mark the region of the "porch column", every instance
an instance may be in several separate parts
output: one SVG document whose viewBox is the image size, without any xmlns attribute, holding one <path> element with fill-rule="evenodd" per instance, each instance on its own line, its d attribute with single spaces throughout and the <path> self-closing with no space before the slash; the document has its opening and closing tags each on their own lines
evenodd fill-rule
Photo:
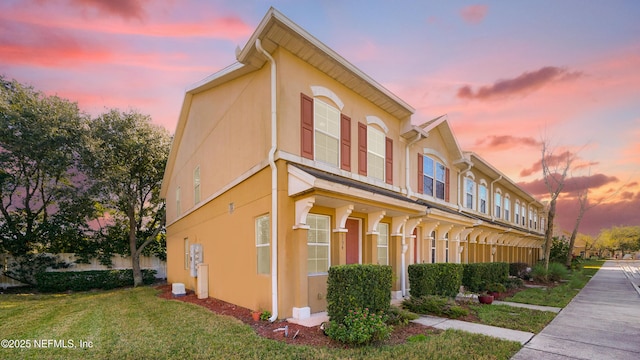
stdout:
<svg viewBox="0 0 640 360">
<path fill-rule="evenodd" d="M 392 222 L 389 249 L 389 259 L 393 274 L 394 274 L 392 286 L 392 298 L 398 299 L 402 298 L 406 283 L 405 275 L 407 260 L 406 256 L 407 254 L 408 245 L 403 245 L 403 239 L 404 235 L 402 230 L 408 220 L 408 216 L 401 216 L 399 217 L 393 217 Z M 405 280 L 405 284 L 403 284 L 403 280 Z"/>
<path fill-rule="evenodd" d="M 380 221 L 385 215 L 385 211 L 381 211 L 377 212 L 368 214 L 368 219 L 367 231 L 365 237 L 362 253 L 362 264 L 377 264 L 377 250 L 378 234 L 377 228 Z M 389 244 L 389 256 L 391 259 L 391 244 Z"/>
<path fill-rule="evenodd" d="M 333 234 L 330 249 L 331 247 L 331 265 L 339 265 L 346 264 L 346 238 L 348 230 L 346 228 L 346 222 L 348 217 L 352 212 L 354 208 L 354 205 L 347 205 L 335 209 L 335 227 L 333 230 Z"/>
<path fill-rule="evenodd" d="M 313 196 L 296 201 L 295 206 L 295 215 L 296 223 L 293 227 L 292 258 L 293 267 L 292 267 L 294 286 L 293 306 L 292 313 L 293 318 L 302 319 L 309 318 L 311 310 L 309 306 L 308 295 L 308 248 L 307 243 L 309 226 L 306 222 L 308 214 L 315 202 L 315 197 Z"/>
</svg>

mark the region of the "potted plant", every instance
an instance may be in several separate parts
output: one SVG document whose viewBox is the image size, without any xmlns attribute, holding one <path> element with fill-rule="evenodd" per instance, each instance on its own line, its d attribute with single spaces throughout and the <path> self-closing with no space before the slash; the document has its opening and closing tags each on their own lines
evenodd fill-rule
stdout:
<svg viewBox="0 0 640 360">
<path fill-rule="evenodd" d="M 484 292 L 479 295 L 478 294 L 478 299 L 479 303 L 484 304 L 490 304 L 493 302 L 494 298 L 494 296 L 489 294 L 485 292 Z"/>
<path fill-rule="evenodd" d="M 262 313 L 259 311 L 254 310 L 254 311 L 251 312 L 252 318 L 255 321 L 259 321 Z"/>
<path fill-rule="evenodd" d="M 493 283 L 488 285 L 486 289 L 488 293 L 494 297 L 494 298 L 498 297 L 499 294 L 502 293 L 506 292 L 506 288 L 503 284 L 499 283 Z"/>
</svg>

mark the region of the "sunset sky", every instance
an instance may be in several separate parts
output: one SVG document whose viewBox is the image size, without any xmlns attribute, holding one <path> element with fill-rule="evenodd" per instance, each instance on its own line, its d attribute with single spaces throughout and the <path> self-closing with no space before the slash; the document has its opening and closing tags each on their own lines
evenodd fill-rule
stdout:
<svg viewBox="0 0 640 360">
<path fill-rule="evenodd" d="M 305 1 L 89 0 L 4 0 L 0 2 L 0 75 L 77 102 L 81 109 L 95 116 L 108 108 L 135 109 L 150 116 L 173 133 L 186 87 L 235 62 L 235 47 L 243 47 L 271 5 L 415 108 L 414 123 L 420 123 L 446 113 L 463 150 L 475 152 L 542 201 L 546 192 L 539 169 L 541 142 L 545 138 L 559 158 L 567 154 L 577 155 L 576 166 L 559 203 L 559 226 L 571 231 L 577 209 L 575 190 L 587 183 L 591 188 L 590 199 L 604 201 L 587 212 L 579 231 L 593 235 L 613 225 L 640 225 L 640 0 L 589 1 L 585 0 L 467 2 L 463 1 L 337 1 Z"/>
</svg>

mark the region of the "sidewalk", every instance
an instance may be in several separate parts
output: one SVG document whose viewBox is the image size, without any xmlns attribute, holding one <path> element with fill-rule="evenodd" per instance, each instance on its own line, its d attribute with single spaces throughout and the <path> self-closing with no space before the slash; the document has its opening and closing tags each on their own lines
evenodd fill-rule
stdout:
<svg viewBox="0 0 640 360">
<path fill-rule="evenodd" d="M 551 359 L 563 360 L 572 359 L 601 359 L 632 360 L 640 359 L 640 294 L 637 287 L 634 288 L 634 276 L 628 274 L 627 269 L 636 270 L 640 269 L 640 261 L 636 260 L 612 261 L 606 262 L 603 266 L 572 301 L 558 314 L 554 320 L 520 350 L 512 359 L 516 360 Z"/>
</svg>

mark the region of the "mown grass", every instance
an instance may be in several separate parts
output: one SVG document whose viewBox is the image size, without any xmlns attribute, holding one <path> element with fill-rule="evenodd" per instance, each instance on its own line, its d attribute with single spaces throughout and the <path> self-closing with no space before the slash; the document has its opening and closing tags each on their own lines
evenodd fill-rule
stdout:
<svg viewBox="0 0 640 360">
<path fill-rule="evenodd" d="M 415 358 L 450 359 L 508 359 L 520 349 L 520 343 L 500 340 L 486 336 L 451 330 L 435 335 L 427 335 L 425 340 L 394 346 L 372 346 L 353 349 L 339 349 L 289 345 L 260 337 L 248 326 L 231 317 L 217 315 L 203 308 L 187 303 L 158 298 L 156 290 L 148 287 L 69 294 L 37 295 L 1 295 L 0 300 L 0 338 L 31 341 L 31 349 L 0 348 L 1 359 L 210 359 L 214 358 L 235 359 L 329 359 L 341 358 L 362 359 Z M 33 348 L 35 339 L 73 340 L 76 348 Z M 80 340 L 92 343 L 92 347 L 79 348 Z"/>
<path fill-rule="evenodd" d="M 552 288 L 543 289 L 535 288 L 531 288 L 518 292 L 512 297 L 505 299 L 507 301 L 547 306 L 560 307 L 565 307 L 579 292 L 604 263 L 602 260 L 589 260 L 582 263 L 582 270 L 575 270 L 570 274 L 567 282 Z"/>
<path fill-rule="evenodd" d="M 482 324 L 535 333 L 539 333 L 557 314 L 551 312 L 515 307 L 504 305 L 473 305 L 469 308 L 475 312 Z"/>
</svg>

